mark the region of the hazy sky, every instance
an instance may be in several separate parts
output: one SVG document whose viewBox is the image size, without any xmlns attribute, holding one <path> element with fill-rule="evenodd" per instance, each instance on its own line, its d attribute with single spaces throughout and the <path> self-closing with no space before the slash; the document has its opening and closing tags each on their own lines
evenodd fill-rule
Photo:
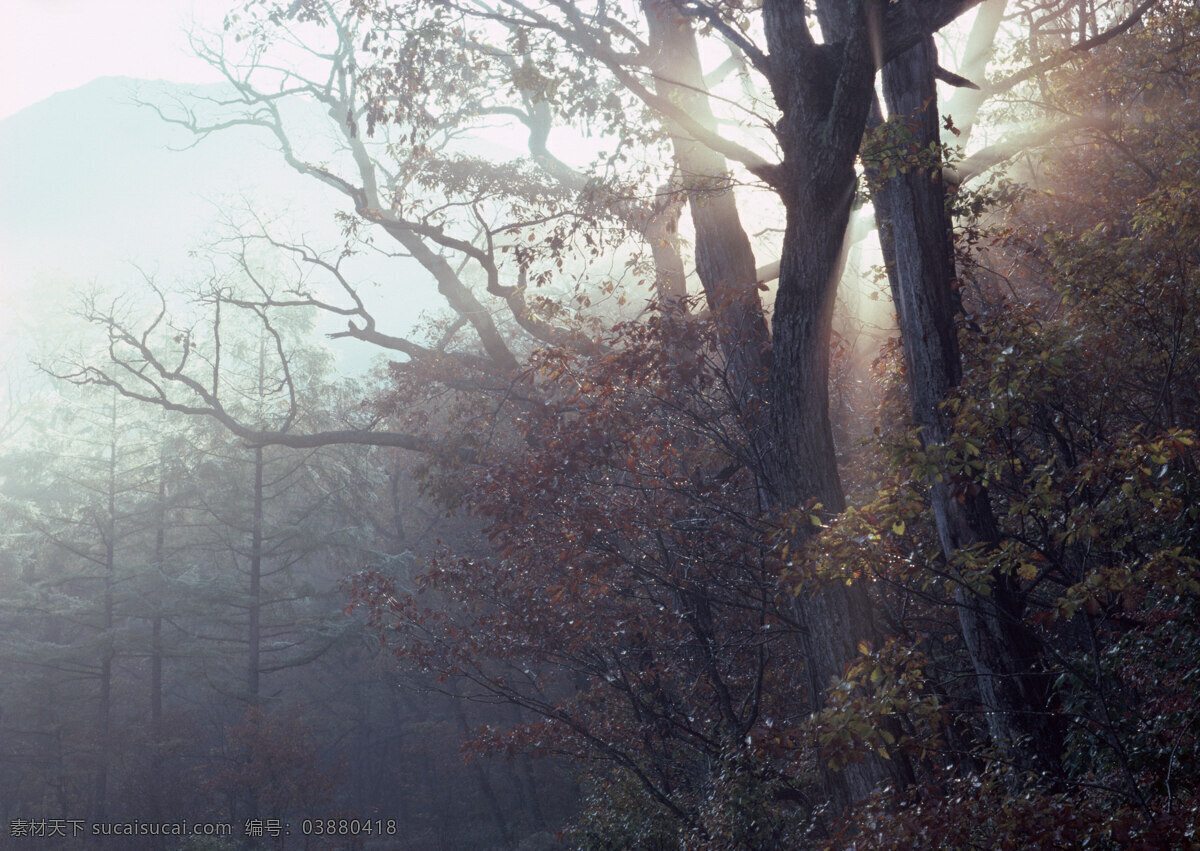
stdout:
<svg viewBox="0 0 1200 851">
<path fill-rule="evenodd" d="M 211 68 L 188 54 L 182 30 L 193 19 L 210 28 L 216 26 L 233 0 L 0 0 L 0 101 L 0 120 L 58 91 L 76 88 L 98 77 L 116 75 L 186 82 L 206 82 L 218 79 Z"/>
</svg>

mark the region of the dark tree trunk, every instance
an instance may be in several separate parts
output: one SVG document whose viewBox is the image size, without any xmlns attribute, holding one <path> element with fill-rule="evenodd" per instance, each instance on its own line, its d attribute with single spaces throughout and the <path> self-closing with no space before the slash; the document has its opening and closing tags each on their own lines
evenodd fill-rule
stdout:
<svg viewBox="0 0 1200 851">
<path fill-rule="evenodd" d="M 828 405 L 829 349 L 833 310 L 843 257 L 842 245 L 856 186 L 854 163 L 871 96 L 874 71 L 864 30 L 840 57 L 832 48 L 815 46 L 804 22 L 802 4 L 768 1 L 764 17 L 772 59 L 772 88 L 784 115 L 777 132 L 785 155 L 782 167 L 768 176 L 784 201 L 787 217 L 771 344 L 756 287 L 757 271 L 752 250 L 739 218 L 724 158 L 678 128 L 671 128 L 675 159 L 687 191 L 696 237 L 697 272 L 718 327 L 734 397 L 746 418 L 765 502 L 770 508 L 788 510 L 818 501 L 826 514 L 844 509 Z M 859 641 L 873 636 L 870 607 L 864 587 L 834 582 L 796 598 L 797 616 L 805 627 L 804 650 L 814 709 L 821 705 L 826 688 L 856 654 Z M 692 27 L 671 2 L 642 0 L 655 52 L 656 89 L 701 125 L 715 131 Z M 884 783 L 906 779 L 900 759 L 890 763 L 871 753 L 862 762 L 825 776 L 829 792 L 839 812 Z"/>
<path fill-rule="evenodd" d="M 111 730 L 113 695 L 113 670 L 115 658 L 115 609 L 114 592 L 116 580 L 115 571 L 117 462 L 118 443 L 117 432 L 117 398 L 115 392 L 112 397 L 107 492 L 107 514 L 103 531 L 105 551 L 104 562 L 102 630 L 97 739 L 99 751 L 94 791 L 95 801 L 94 808 L 95 820 L 104 821 L 106 814 L 109 772 L 112 753 Z"/>
<path fill-rule="evenodd" d="M 508 818 L 497 796 L 486 767 L 481 759 L 472 759 L 469 765 L 479 791 L 484 800 L 493 819 L 501 839 L 501 847 L 506 848 L 515 847 Z M 464 699 L 456 693 L 450 697 L 459 732 L 464 741 L 469 740 L 471 731 L 463 703 Z"/>
<path fill-rule="evenodd" d="M 254 450 L 254 483 L 249 571 L 248 620 L 247 642 L 248 648 L 246 679 L 247 700 L 252 704 L 259 704 L 261 694 L 260 680 L 261 674 L 261 587 L 263 554 L 264 472 L 263 447 L 257 446 Z"/>
<path fill-rule="evenodd" d="M 842 248 L 856 189 L 855 160 L 873 94 L 874 67 L 867 27 L 862 11 L 822 16 L 827 44 L 815 44 L 805 19 L 803 5 L 782 0 L 767 0 L 763 7 L 773 94 L 783 116 L 776 127 L 784 163 L 768 175 L 784 203 L 787 216 L 773 321 L 772 368 L 768 387 L 770 442 L 761 473 L 770 502 L 785 511 L 818 502 L 826 515 L 844 509 L 844 501 L 829 415 L 828 386 L 832 317 L 844 255 Z M 797 598 L 798 614 L 805 628 L 805 657 L 815 706 L 820 706 L 826 688 L 856 654 L 858 642 L 875 638 L 869 599 L 862 584 L 819 583 Z M 825 776 L 836 811 L 842 811 L 883 784 L 905 784 L 910 778 L 903 760 L 888 761 L 871 752 L 863 761 Z"/>
<path fill-rule="evenodd" d="M 915 168 L 886 182 L 878 194 L 877 209 L 884 254 L 903 339 L 913 417 L 926 447 L 946 442 L 949 428 L 939 405 L 962 377 L 955 319 L 957 307 L 952 237 L 938 168 Z M 1056 774 L 1060 737 L 1048 722 L 1049 684 L 1039 672 L 1038 643 L 1022 622 L 1023 600 L 1010 575 L 992 575 L 992 592 L 986 596 L 960 589 L 957 596 L 960 624 L 975 673 L 979 694 L 993 740 L 1022 768 Z M 934 74 L 938 63 L 932 36 L 890 62 L 882 72 L 889 115 L 916 118 L 922 148 L 939 140 L 939 121 Z M 937 528 L 947 559 L 962 547 L 998 545 L 999 534 L 986 490 L 974 483 L 955 481 L 948 475 L 929 483 Z"/>
<path fill-rule="evenodd" d="M 257 707 L 261 702 L 261 656 L 262 634 L 261 623 L 262 601 L 262 576 L 264 545 L 264 467 L 263 446 L 255 446 L 254 451 L 254 485 L 251 524 L 251 545 L 249 554 L 247 644 L 246 677 L 245 684 L 247 704 Z M 259 797 L 257 788 L 247 788 L 245 798 L 246 817 L 254 818 L 259 815 Z M 248 752 L 244 758 L 251 758 Z M 260 388 L 262 375 L 260 370 Z"/>
<path fill-rule="evenodd" d="M 163 639 L 166 529 L 167 511 L 166 507 L 167 485 L 166 447 L 160 452 L 155 527 L 153 591 L 152 601 L 150 663 L 150 709 L 151 713 L 150 742 L 152 750 L 150 771 L 151 783 L 148 806 L 151 817 L 156 819 L 162 817 L 163 777 L 163 758 L 162 747 L 165 731 L 163 727 L 163 682 L 164 654 Z M 162 847 L 161 839 L 154 847 Z"/>
</svg>

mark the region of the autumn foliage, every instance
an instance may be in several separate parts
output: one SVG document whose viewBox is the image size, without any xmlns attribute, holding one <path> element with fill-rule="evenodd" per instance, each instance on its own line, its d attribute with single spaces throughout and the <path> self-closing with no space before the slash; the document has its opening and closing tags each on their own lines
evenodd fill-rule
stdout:
<svg viewBox="0 0 1200 851">
<path fill-rule="evenodd" d="M 554 399 L 516 416 L 510 441 L 489 448 L 487 465 L 453 471 L 456 482 L 466 481 L 464 499 L 485 523 L 491 551 L 468 555 L 445 551 L 408 592 L 384 575 L 362 575 L 355 588 L 403 659 L 471 682 L 480 694 L 505 699 L 529 710 L 535 720 L 506 731 L 480 730 L 472 749 L 506 752 L 522 749 L 601 761 L 592 778 L 599 787 L 640 802 L 626 827 L 628 841 L 661 818 L 683 825 L 693 848 L 734 837 L 758 847 L 776 845 L 804 829 L 795 809 L 813 762 L 803 721 L 811 698 L 795 673 L 799 666 L 796 625 L 766 522 L 744 459 L 744 430 L 732 412 L 707 323 L 659 314 L 653 321 L 616 327 L 607 356 L 594 360 L 543 351 L 524 378 Z M 744 788 L 754 789 L 762 812 L 751 818 L 734 803 Z"/>
<path fill-rule="evenodd" d="M 329 655 L 331 693 L 353 682 L 336 666 L 381 655 L 406 690 L 380 685 L 389 748 L 353 781 L 359 791 L 387 784 L 405 807 L 455 733 L 501 845 L 517 846 L 518 832 L 583 849 L 996 848 L 1200 848 L 1200 279 L 1200 12 L 1180 3 L 1011 5 L 1028 39 L 998 57 L 974 110 L 1033 133 L 958 161 L 956 119 L 938 114 L 937 81 L 973 84 L 938 64 L 935 34 L 973 4 L 965 0 L 812 4 L 824 34 L 816 40 L 803 3 L 642 3 L 247 0 L 225 22 L 231 42 L 198 47 L 239 96 L 161 115 L 201 137 L 233 126 L 272 133 L 290 167 L 338 195 L 344 244 L 328 254 L 274 237 L 259 216 L 228 259 L 253 282 L 244 292 L 212 282 L 197 299 L 209 318 L 176 322 L 162 290 L 147 322 L 91 302 L 85 316 L 107 335 L 107 362 L 82 359 L 58 377 L 112 394 L 105 547 L 75 549 L 106 567 L 89 634 L 107 640 L 118 632 L 116 405 L 119 396 L 216 423 L 253 446 L 255 486 L 232 558 L 247 557 L 245 716 L 221 722 L 203 792 L 231 813 L 286 819 L 337 805 L 341 778 L 298 715 L 285 713 L 263 686 L 265 650 L 289 651 L 314 589 L 287 585 L 284 625 L 264 630 L 261 583 L 299 564 L 270 532 L 310 532 L 316 515 L 335 517 L 353 548 L 347 610 L 369 624 L 346 620 L 293 666 Z M 861 366 L 835 318 L 848 223 L 870 202 L 899 333 L 884 328 Z M 307 365 L 278 317 L 307 311 L 338 319 L 335 333 L 388 353 L 369 391 L 301 381 Z M 407 336 L 350 270 L 368 252 L 403 258 L 435 283 L 444 311 Z M 293 489 L 263 461 L 334 446 L 353 447 L 362 468 L 331 454 L 311 509 L 275 513 L 264 494 Z M 540 806 L 530 756 L 569 766 L 579 787 L 544 796 L 578 812 L 556 837 Z M 337 155 L 307 154 L 284 115 L 305 101 L 332 122 Z M 529 151 L 508 164 L 476 155 L 492 119 L 520 123 Z M 244 365 L 259 393 L 241 406 L 224 371 L 246 327 L 260 339 Z M 552 153 L 551 131 L 593 134 L 611 148 L 572 165 Z M 101 647 L 95 665 L 106 760 L 114 659 L 140 658 Z M 156 570 L 166 578 L 168 490 L 164 448 L 155 511 Z M 287 254 L 299 277 L 269 286 L 254 275 L 257 248 Z M 326 703 L 369 731 L 372 699 L 365 689 Z M 325 74 L 273 65 L 278 46 L 303 48 Z M 151 664 L 161 693 L 163 608 L 149 617 Z M 703 67 L 713 43 L 730 50 L 729 85 Z M 418 691 L 444 693 L 448 716 L 434 718 Z M 750 225 L 747 198 L 767 199 L 766 226 Z M 506 760 L 512 788 L 499 795 L 488 771 Z M 103 815 L 108 765 L 99 759 L 94 796 Z M 978 179 L 1018 150 L 1023 154 L 1001 179 Z M 440 815 L 409 837 L 442 836 Z M 397 784 L 411 758 L 426 773 Z M 416 535 L 408 514 L 435 517 Z"/>
<path fill-rule="evenodd" d="M 965 370 L 962 388 L 944 404 L 954 426 L 953 438 L 932 455 L 891 417 L 883 417 L 877 443 L 882 487 L 838 520 L 821 558 L 869 562 L 902 651 L 884 649 L 879 665 L 861 664 L 855 686 L 862 710 L 879 718 L 899 706 L 926 781 L 857 812 L 840 835 L 878 847 L 1193 847 L 1197 817 L 1195 657 L 1200 586 L 1197 357 L 1200 353 L 1194 172 L 1197 132 L 1184 105 L 1194 90 L 1195 12 L 1163 11 L 1121 49 L 1099 51 L 1051 92 L 1062 111 L 1078 110 L 1097 89 L 1127 105 L 1110 126 L 1054 160 L 1047 181 L 1033 186 L 994 230 L 989 250 L 967 269 L 969 324 L 961 333 Z M 963 689 L 961 648 L 945 617 L 957 589 L 980 599 L 991 595 L 996 575 L 1015 578 L 1023 622 L 1038 642 L 1041 674 L 1052 686 L 1051 712 L 1061 736 L 1061 774 L 1038 781 L 1020 778 L 990 750 L 970 687 Z M 941 558 L 929 519 L 925 482 L 941 471 L 962 494 L 986 487 L 1002 530 L 1000 544 Z M 1150 44 L 1173 44 L 1172 63 L 1150 59 Z M 903 370 L 890 368 L 896 391 L 884 408 L 901 404 Z M 1165 124 L 1172 102 L 1186 118 Z"/>
<path fill-rule="evenodd" d="M 952 428 L 947 443 L 926 448 L 909 422 L 899 347 L 887 346 L 876 365 L 877 427 L 847 466 L 852 507 L 831 523 L 809 508 L 773 514 L 755 487 L 753 441 L 727 385 L 716 336 L 707 322 L 667 312 L 613 329 L 600 358 L 549 347 L 538 352 L 520 378 L 539 399 L 497 419 L 483 464 L 435 469 L 429 481 L 435 491 L 452 475 L 455 503 L 484 523 L 490 546 L 468 552 L 448 547 L 414 579 L 367 571 L 352 589 L 402 661 L 471 683 L 477 696 L 511 702 L 527 712 L 525 724 L 478 730 L 467 753 L 564 753 L 582 765 L 587 805 L 571 836 L 582 848 L 779 848 L 819 842 L 860 847 L 1187 847 L 1194 843 L 1200 783 L 1196 661 L 1200 656 L 1200 483 L 1196 429 L 1200 421 L 1200 192 L 1195 183 L 1200 127 L 1191 125 L 1197 14 L 1173 9 L 1149 19 L 1130 45 L 1097 51 L 1084 71 L 1052 76 L 1049 91 L 1062 109 L 1078 109 L 1096 85 L 1127 108 L 1117 126 L 1081 138 L 1014 206 L 971 225 L 960 271 L 968 314 L 961 324 L 964 378 L 942 409 Z M 1034 640 L 1061 769 L 1040 778 L 1024 775 L 991 744 L 954 612 L 996 592 L 997 576 L 1014 588 L 1023 630 Z M 880 625 L 826 696 L 805 675 L 793 598 L 827 582 L 867 584 Z M 935 477 L 947 477 L 959 498 L 986 492 L 1001 530 L 997 546 L 941 551 L 928 492 Z M 835 825 L 821 808 L 820 778 L 870 752 L 904 764 L 912 784 L 880 793 Z M 1173 63 L 1154 61 L 1140 43 L 1173 45 Z M 797 547 L 796 527 L 812 525 L 821 533 Z"/>
</svg>

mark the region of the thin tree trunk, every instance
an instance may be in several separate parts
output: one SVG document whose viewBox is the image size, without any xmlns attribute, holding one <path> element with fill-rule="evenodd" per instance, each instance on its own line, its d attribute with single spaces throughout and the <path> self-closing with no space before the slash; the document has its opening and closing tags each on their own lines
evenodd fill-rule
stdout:
<svg viewBox="0 0 1200 851">
<path fill-rule="evenodd" d="M 105 550 L 103 589 L 103 607 L 98 724 L 99 757 L 94 791 L 96 820 L 103 821 L 106 814 L 108 777 L 111 755 L 112 682 L 115 656 L 114 635 L 115 540 L 116 530 L 117 444 L 117 405 L 115 391 L 111 403 L 109 462 L 107 489 L 107 514 L 103 533 Z"/>
<path fill-rule="evenodd" d="M 154 608 L 152 620 L 151 663 L 151 692 L 150 696 L 152 724 L 156 738 L 161 734 L 161 725 L 163 718 L 163 678 L 164 656 L 162 636 L 165 574 L 166 502 L 166 447 L 160 456 L 154 560 L 156 570 Z"/>
<path fill-rule="evenodd" d="M 480 759 L 472 759 L 470 763 L 470 769 L 475 779 L 477 786 L 487 805 L 499 832 L 504 848 L 510 848 L 514 846 L 511 828 L 497 797 L 489 775 Z M 453 710 L 460 733 L 464 740 L 470 735 L 470 728 L 463 705 L 463 698 L 455 694 L 450 697 L 453 706 Z"/>
<path fill-rule="evenodd" d="M 163 721 L 163 613 L 165 569 L 166 503 L 166 453 L 165 448 L 160 454 L 154 553 L 153 602 L 150 657 L 151 667 L 150 698 L 151 720 L 151 768 L 150 811 L 152 819 L 161 817 L 161 803 L 163 784 L 163 757 L 161 749 L 164 736 Z M 155 845 L 162 847 L 161 838 Z"/>
<path fill-rule="evenodd" d="M 254 487 L 249 570 L 249 598 L 247 639 L 248 643 L 248 653 L 246 677 L 247 700 L 253 705 L 259 703 L 261 696 L 260 678 L 261 674 L 261 589 L 263 546 L 263 478 L 264 474 L 263 447 L 256 446 L 254 452 Z"/>
</svg>

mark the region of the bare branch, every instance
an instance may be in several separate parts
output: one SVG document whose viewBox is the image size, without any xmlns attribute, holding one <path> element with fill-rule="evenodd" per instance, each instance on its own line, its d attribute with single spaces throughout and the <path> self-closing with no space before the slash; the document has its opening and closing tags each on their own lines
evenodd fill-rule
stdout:
<svg viewBox="0 0 1200 851">
<path fill-rule="evenodd" d="M 1006 92 L 1023 82 L 1073 61 L 1081 54 L 1101 45 L 1124 33 L 1140 22 L 1147 12 L 1157 4 L 1160 0 L 1143 0 L 1126 18 L 1104 32 L 1064 49 L 1009 76 L 983 86 L 984 92 L 990 96 Z"/>
<path fill-rule="evenodd" d="M 749 58 L 754 66 L 765 76 L 770 75 L 770 61 L 760 48 L 727 22 L 715 8 L 703 2 L 687 2 L 687 0 L 671 0 L 682 15 L 701 19 L 706 21 L 730 43 L 736 47 Z"/>
<path fill-rule="evenodd" d="M 289 384 L 289 409 L 278 428 L 267 428 L 247 424 L 230 411 L 216 396 L 215 387 L 206 387 L 193 377 L 166 367 L 140 334 L 133 333 L 109 311 L 98 311 L 91 304 L 84 316 L 107 329 L 109 336 L 109 358 L 116 372 L 95 365 L 79 364 L 65 371 L 42 365 L 43 370 L 54 377 L 77 385 L 106 387 L 129 399 L 185 415 L 213 419 L 233 434 L 253 445 L 278 445 L 296 448 L 310 448 L 344 444 L 400 448 L 432 455 L 449 454 L 467 462 L 475 457 L 474 449 L 446 447 L 445 441 L 409 433 L 376 429 L 378 419 L 358 428 L 330 430 L 301 434 L 290 432 L 297 409 L 289 372 L 283 380 Z M 172 395 L 171 388 L 181 389 L 191 400 Z M 276 353 L 286 362 L 281 348 Z M 278 334 L 271 329 L 274 339 L 279 342 Z"/>
</svg>

